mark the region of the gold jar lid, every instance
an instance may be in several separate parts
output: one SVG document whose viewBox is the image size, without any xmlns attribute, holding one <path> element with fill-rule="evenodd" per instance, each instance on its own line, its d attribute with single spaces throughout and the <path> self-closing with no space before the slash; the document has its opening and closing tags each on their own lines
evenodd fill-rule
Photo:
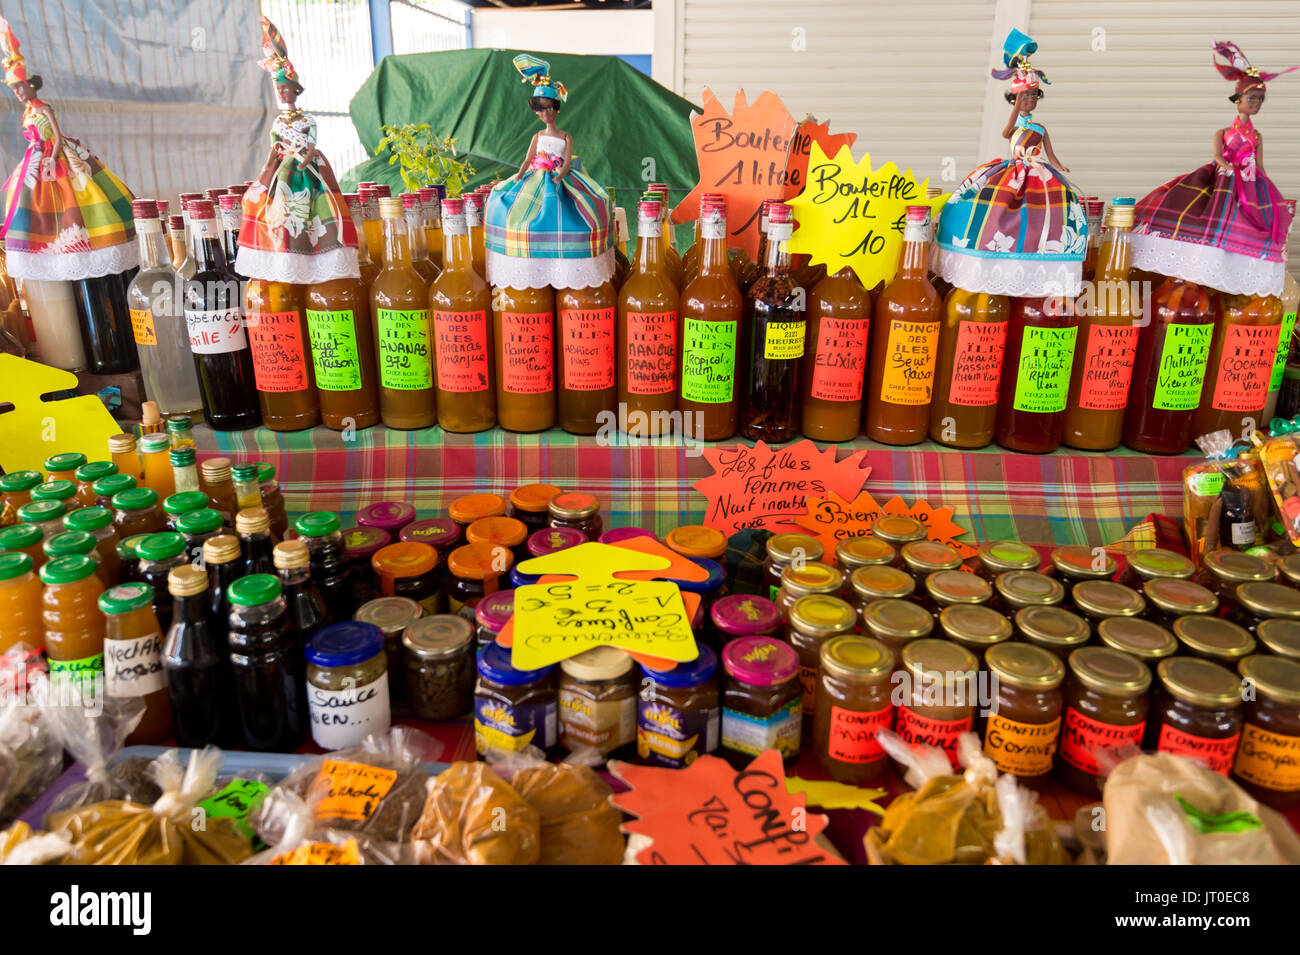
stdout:
<svg viewBox="0 0 1300 955">
<path fill-rule="evenodd" d="M 801 633 L 816 637 L 824 637 L 853 630 L 857 623 L 857 613 L 853 607 L 838 597 L 820 594 L 813 594 L 796 599 L 790 609 L 790 625 Z"/>
<path fill-rule="evenodd" d="M 874 600 L 863 608 L 863 623 L 873 636 L 897 639 L 913 639 L 927 636 L 933 631 L 934 620 L 931 614 L 919 605 L 907 600 L 887 598 Z"/>
<path fill-rule="evenodd" d="M 897 548 L 901 548 L 904 544 L 925 539 L 927 535 L 924 525 L 914 518 L 904 515 L 882 515 L 873 522 L 870 532 L 873 536 Z"/>
<path fill-rule="evenodd" d="M 1252 582 L 1238 584 L 1236 592 L 1238 602 L 1246 609 L 1258 616 L 1267 618 L 1276 617 L 1292 619 L 1300 619 L 1300 592 L 1286 585 L 1268 582 Z"/>
<path fill-rule="evenodd" d="M 1195 657 L 1175 656 L 1161 661 L 1157 666 L 1157 674 L 1167 692 L 1180 699 L 1201 706 L 1220 708 L 1230 708 L 1238 706 L 1242 701 L 1242 689 L 1239 679 L 1234 673 L 1217 663 Z"/>
<path fill-rule="evenodd" d="M 1013 541 L 991 541 L 981 545 L 978 551 L 979 560 L 991 573 L 998 574 L 1017 570 L 1026 571 L 1037 571 L 1042 562 L 1038 551 L 1026 544 Z"/>
<path fill-rule="evenodd" d="M 123 454 L 136 451 L 137 443 L 136 438 L 133 434 L 123 433 L 111 435 L 108 440 L 108 449 L 111 454 Z"/>
<path fill-rule="evenodd" d="M 1283 618 L 1274 618 L 1261 621 L 1256 630 L 1256 638 L 1270 653 L 1300 661 L 1300 622 Z"/>
<path fill-rule="evenodd" d="M 915 574 L 922 575 L 938 571 L 958 569 L 962 563 L 961 555 L 949 545 L 929 540 L 911 541 L 901 547 L 901 554 L 904 562 Z"/>
<path fill-rule="evenodd" d="M 896 556 L 896 550 L 885 541 L 870 537 L 858 537 L 837 542 L 835 553 L 837 563 L 848 573 L 861 567 L 892 564 Z"/>
<path fill-rule="evenodd" d="M 273 564 L 276 569 L 296 569 L 309 567 L 310 555 L 306 543 L 300 539 L 294 539 L 281 542 L 275 545 L 272 552 Z"/>
<path fill-rule="evenodd" d="M 1012 635 L 1012 627 L 1009 620 L 990 608 L 982 606 L 956 605 L 942 610 L 939 619 L 940 627 L 945 635 L 966 645 L 986 648 L 1010 639 Z"/>
<path fill-rule="evenodd" d="M 1272 581 L 1276 575 L 1274 569 L 1269 563 L 1251 555 L 1228 549 L 1221 549 L 1207 552 L 1202 559 L 1205 567 L 1214 576 L 1227 582 L 1236 583 Z"/>
<path fill-rule="evenodd" d="M 626 651 L 612 646 L 599 646 L 563 660 L 560 667 L 564 673 L 581 681 L 592 682 L 616 679 L 632 669 L 634 661 Z"/>
<path fill-rule="evenodd" d="M 1064 598 L 1064 587 L 1055 579 L 1034 571 L 1013 570 L 999 574 L 995 582 L 996 590 L 1008 603 L 1017 608 L 1033 606 L 1053 606 L 1061 603 Z"/>
<path fill-rule="evenodd" d="M 1014 687 L 1037 691 L 1046 691 L 1059 687 L 1064 677 L 1065 667 L 1057 656 L 1041 648 L 1029 644 L 1014 642 L 1004 642 L 991 647 L 985 652 L 985 662 L 991 672 L 1004 682 Z"/>
<path fill-rule="evenodd" d="M 927 679 L 943 678 L 948 674 L 960 674 L 956 682 L 965 683 L 973 690 L 978 670 L 978 661 L 970 651 L 958 644 L 946 639 L 922 638 L 910 642 L 902 649 L 901 658 L 903 667 L 916 679 Z"/>
<path fill-rule="evenodd" d="M 1069 670 L 1078 681 L 1088 688 L 1107 695 L 1136 696 L 1144 693 L 1149 689 L 1152 680 L 1149 668 L 1139 659 L 1127 653 L 1107 647 L 1088 646 L 1074 650 L 1070 655 L 1068 661 Z"/>
<path fill-rule="evenodd" d="M 1218 598 L 1206 588 L 1192 581 L 1173 578 L 1154 578 L 1143 583 L 1143 592 L 1147 601 L 1162 610 L 1182 615 L 1191 614 L 1213 614 L 1218 607 Z"/>
<path fill-rule="evenodd" d="M 794 560 L 797 555 L 806 560 L 819 561 L 824 555 L 824 549 L 821 543 L 809 535 L 791 532 L 774 535 L 766 540 L 766 556 L 773 562 L 779 564 L 787 564 Z"/>
<path fill-rule="evenodd" d="M 232 462 L 228 457 L 214 457 L 203 460 L 198 468 L 205 484 L 224 483 L 231 480 L 231 472 Z"/>
<path fill-rule="evenodd" d="M 186 563 L 173 568 L 168 572 L 168 592 L 173 596 L 191 596 L 205 593 L 209 585 L 208 575 L 205 569 Z"/>
<path fill-rule="evenodd" d="M 1259 693 L 1274 701 L 1290 705 L 1300 704 L 1300 662 L 1276 656 L 1257 654 L 1246 657 L 1238 663 L 1238 670 L 1241 676 L 1252 682 Z"/>
<path fill-rule="evenodd" d="M 827 564 L 812 560 L 803 562 L 802 566 L 790 565 L 784 568 L 781 574 L 781 588 L 793 596 L 799 597 L 815 594 L 839 594 L 843 585 L 843 575 L 835 568 Z"/>
<path fill-rule="evenodd" d="M 241 547 L 238 538 L 229 534 L 223 534 L 207 539 L 203 544 L 203 559 L 206 564 L 225 564 L 237 559 L 241 556 Z"/>
<path fill-rule="evenodd" d="M 1293 584 L 1300 585 L 1300 552 L 1284 558 L 1277 564 L 1278 569 L 1283 577 Z"/>
<path fill-rule="evenodd" d="M 353 619 L 377 626 L 386 636 L 403 632 L 416 620 L 423 616 L 423 607 L 413 599 L 400 596 L 383 596 L 371 600 L 361 605 L 356 611 Z"/>
<path fill-rule="evenodd" d="M 268 532 L 270 528 L 269 515 L 265 508 L 248 508 L 238 511 L 235 517 L 235 529 L 238 534 L 250 534 Z"/>
<path fill-rule="evenodd" d="M 847 680 L 870 680 L 891 673 L 894 667 L 894 653 L 877 639 L 855 635 L 845 634 L 832 637 L 822 644 L 819 655 L 819 661 L 822 672 Z"/>
<path fill-rule="evenodd" d="M 474 627 L 467 618 L 449 614 L 439 614 L 412 620 L 402 633 L 402 644 L 410 655 L 421 660 L 434 660 L 454 655 L 472 643 Z"/>
<path fill-rule="evenodd" d="M 897 568 L 873 566 L 858 569 L 853 572 L 850 579 L 853 590 L 864 604 L 874 600 L 885 598 L 906 598 L 915 591 L 915 582 L 913 578 Z"/>
<path fill-rule="evenodd" d="M 1085 579 L 1106 580 L 1114 576 L 1118 568 L 1115 559 L 1101 548 L 1094 548 L 1083 546 L 1068 545 L 1057 548 L 1051 552 L 1050 559 L 1053 566 L 1059 572 L 1074 579 Z"/>
<path fill-rule="evenodd" d="M 1195 565 L 1189 558 L 1171 550 L 1160 548 L 1148 548 L 1128 553 L 1126 557 L 1128 567 L 1143 580 L 1162 578 L 1190 579 L 1195 574 Z"/>
<path fill-rule="evenodd" d="M 1075 585 L 1072 594 L 1075 605 L 1086 614 L 1098 617 L 1131 616 L 1139 616 L 1145 609 L 1146 603 L 1142 595 L 1124 585 L 1108 580 L 1085 580 Z"/>
<path fill-rule="evenodd" d="M 1103 644 L 1114 649 L 1126 652 L 1146 662 L 1154 662 L 1174 655 L 1179 647 L 1177 641 L 1167 629 L 1152 622 L 1138 618 L 1113 617 L 1101 621 L 1097 627 L 1098 636 Z"/>
<path fill-rule="evenodd" d="M 1045 647 L 1066 648 L 1083 646 L 1091 639 L 1091 632 L 1087 622 L 1076 614 L 1059 607 L 1049 606 L 1032 606 L 1017 610 L 1014 621 L 1028 642 Z"/>
<path fill-rule="evenodd" d="M 1172 624 L 1173 633 L 1186 649 L 1195 655 L 1212 659 L 1230 665 L 1255 652 L 1256 641 L 1247 630 L 1230 621 L 1212 616 L 1198 614 L 1179 617 Z"/>
<path fill-rule="evenodd" d="M 933 599 L 944 604 L 978 604 L 986 602 L 992 596 L 992 587 L 985 579 L 974 574 L 958 570 L 943 570 L 928 574 L 925 581 L 926 590 Z"/>
</svg>

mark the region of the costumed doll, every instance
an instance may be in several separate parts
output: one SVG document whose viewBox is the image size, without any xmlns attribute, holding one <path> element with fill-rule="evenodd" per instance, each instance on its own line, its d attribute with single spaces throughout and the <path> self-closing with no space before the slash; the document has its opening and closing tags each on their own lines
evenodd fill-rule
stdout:
<svg viewBox="0 0 1300 955">
<path fill-rule="evenodd" d="M 613 205 L 606 190 L 583 172 L 573 153 L 572 136 L 555 126 L 556 117 L 568 94 L 564 86 L 551 78 L 548 62 L 522 53 L 512 61 L 530 88 L 529 104 L 545 127 L 535 135 L 518 174 L 495 185 L 488 197 L 485 240 L 489 282 L 497 287 L 577 289 L 601 286 L 612 277 L 615 265 Z"/>
<path fill-rule="evenodd" d="M 270 152 L 263 170 L 244 195 L 238 254 L 233 268 L 238 274 L 270 281 L 305 285 L 338 278 L 359 276 L 355 227 L 330 165 L 316 147 L 316 121 L 295 105 L 303 90 L 281 35 L 273 23 L 263 16 L 260 20 L 263 34 L 263 69 L 271 74 L 281 111 L 272 125 Z"/>
<path fill-rule="evenodd" d="M 1012 157 L 988 162 L 975 169 L 954 191 L 942 211 L 938 233 L 939 255 L 938 272 L 947 283 L 969 291 L 1029 298 L 1079 294 L 1088 239 L 1086 217 L 1079 192 L 1063 174 L 1068 171 L 1055 154 L 1046 129 L 1032 119 L 1032 111 L 1043 96 L 1047 76 L 1030 65 L 1029 56 L 1037 51 L 1037 43 L 1019 30 L 1012 30 L 1004 44 L 1003 57 L 1006 68 L 992 70 L 994 78 L 1012 81 L 1007 97 L 1013 109 L 1002 135 L 1011 141 Z"/>
<path fill-rule="evenodd" d="M 1283 198 L 1262 167 L 1262 139 L 1251 120 L 1264 103 L 1267 82 L 1300 66 L 1269 74 L 1253 67 L 1239 48 L 1231 42 L 1214 42 L 1215 69 L 1236 86 L 1230 98 L 1239 114 L 1229 127 L 1214 132 L 1212 161 L 1159 187 L 1138 203 L 1131 242 L 1134 267 L 1204 285 L 1229 293 L 1259 296 L 1280 295 L 1284 284 L 1288 232 L 1294 212 L 1294 203 Z"/>
</svg>

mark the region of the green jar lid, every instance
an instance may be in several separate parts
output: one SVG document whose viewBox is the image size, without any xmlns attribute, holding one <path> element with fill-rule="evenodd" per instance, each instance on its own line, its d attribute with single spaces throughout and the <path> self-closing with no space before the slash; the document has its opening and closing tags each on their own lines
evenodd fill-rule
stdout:
<svg viewBox="0 0 1300 955">
<path fill-rule="evenodd" d="M 46 500 L 42 501 L 34 501 L 19 508 L 16 512 L 19 522 L 33 524 L 42 523 L 63 517 L 66 512 L 66 507 L 61 501 L 53 500 Z"/>
<path fill-rule="evenodd" d="M 0 475 L 0 492 L 7 493 L 29 491 L 43 482 L 45 477 L 39 472 L 32 470 L 21 470 Z"/>
<path fill-rule="evenodd" d="M 99 596 L 98 603 L 99 609 L 106 614 L 120 614 L 138 610 L 151 605 L 154 596 L 152 587 L 142 582 L 129 582 L 114 586 Z"/>
<path fill-rule="evenodd" d="M 223 518 L 219 512 L 210 508 L 203 508 L 189 511 L 177 517 L 175 521 L 176 530 L 187 536 L 195 536 L 211 532 L 222 526 Z"/>
<path fill-rule="evenodd" d="M 74 471 L 88 462 L 84 454 L 77 452 L 68 452 L 53 455 L 47 458 L 44 463 L 44 467 L 47 473 L 51 472 Z"/>
<path fill-rule="evenodd" d="M 239 464 L 232 467 L 232 479 L 237 482 L 248 482 L 258 480 L 258 466 L 255 464 Z"/>
<path fill-rule="evenodd" d="M 196 453 L 194 448 L 189 446 L 183 446 L 178 448 L 172 448 L 169 452 L 169 462 L 174 467 L 185 467 L 194 465 L 196 461 Z"/>
<path fill-rule="evenodd" d="M 119 542 L 116 547 L 117 554 L 121 560 L 125 561 L 129 560 L 138 561 L 140 557 L 139 550 L 140 544 L 151 534 L 137 534 L 129 537 Z"/>
<path fill-rule="evenodd" d="M 32 501 L 42 501 L 46 500 L 65 501 L 69 500 L 75 496 L 77 488 L 73 481 L 66 480 L 46 481 L 31 490 Z"/>
<path fill-rule="evenodd" d="M 140 558 L 152 561 L 164 560 L 180 555 L 184 550 L 184 539 L 181 534 L 173 532 L 165 532 L 146 535 L 137 548 Z"/>
<path fill-rule="evenodd" d="M 96 481 L 92 485 L 92 491 L 99 497 L 111 498 L 123 491 L 135 488 L 138 482 L 134 476 L 120 473 L 107 476 Z"/>
<path fill-rule="evenodd" d="M 258 472 L 258 478 L 259 482 L 264 483 L 275 480 L 276 476 L 276 468 L 271 464 L 264 462 L 257 462 Z"/>
<path fill-rule="evenodd" d="M 180 414 L 169 417 L 166 421 L 165 428 L 167 433 L 176 433 L 186 431 L 192 429 L 192 420 L 190 415 L 184 414 Z"/>
<path fill-rule="evenodd" d="M 113 507 L 120 510 L 143 510 L 158 504 L 158 495 L 156 491 L 147 487 L 136 487 L 116 493 L 112 499 Z"/>
<path fill-rule="evenodd" d="M 22 576 L 32 571 L 34 564 L 29 554 L 18 552 L 20 553 L 8 553 L 0 554 L 0 581 L 11 580 Z"/>
<path fill-rule="evenodd" d="M 208 507 L 210 503 L 207 495 L 200 491 L 185 491 L 169 495 L 163 502 L 162 507 L 167 514 L 175 517 L 196 510 Z"/>
<path fill-rule="evenodd" d="M 43 536 L 41 529 L 33 524 L 24 523 L 0 529 L 0 551 L 15 551 L 24 550 L 40 543 Z"/>
<path fill-rule="evenodd" d="M 112 513 L 108 508 L 95 506 L 77 509 L 66 515 L 63 525 L 69 530 L 92 532 L 108 526 L 112 523 Z"/>
<path fill-rule="evenodd" d="M 227 592 L 230 603 L 239 606 L 254 606 L 268 603 L 279 597 L 282 592 L 281 582 L 277 577 L 267 574 L 253 574 L 236 580 L 230 584 Z"/>
<path fill-rule="evenodd" d="M 89 554 L 94 551 L 97 541 L 93 534 L 77 530 L 73 530 L 54 535 L 45 541 L 43 545 L 43 550 L 48 557 L 53 558 L 78 554 Z"/>
<path fill-rule="evenodd" d="M 321 537 L 339 531 L 341 527 L 340 521 L 337 515 L 331 512 L 317 511 L 307 513 L 295 522 L 294 527 L 301 536 L 308 537 Z"/>
<path fill-rule="evenodd" d="M 70 555 L 49 560 L 40 569 L 40 578 L 46 585 L 56 585 L 73 583 L 84 579 L 96 573 L 97 565 L 93 559 L 84 555 Z"/>
<path fill-rule="evenodd" d="M 92 484 L 98 480 L 118 473 L 118 466 L 113 461 L 92 461 L 76 469 L 75 476 L 77 481 Z"/>
</svg>

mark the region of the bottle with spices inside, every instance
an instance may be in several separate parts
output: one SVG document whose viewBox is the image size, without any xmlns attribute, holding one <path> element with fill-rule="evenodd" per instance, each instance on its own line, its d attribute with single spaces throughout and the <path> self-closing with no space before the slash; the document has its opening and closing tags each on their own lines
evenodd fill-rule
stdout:
<svg viewBox="0 0 1300 955">
<path fill-rule="evenodd" d="M 1145 747 L 1198 760 L 1214 772 L 1227 776 L 1233 766 L 1244 720 L 1242 709 L 1242 686 L 1237 676 L 1219 664 L 1192 657 L 1174 657 L 1160 662 L 1156 668 L 1159 685 L 1153 697 Z"/>
<path fill-rule="evenodd" d="M 661 208 L 658 202 L 641 201 L 638 205 L 638 244 L 635 268 L 622 285 L 618 299 L 618 338 L 620 342 L 618 368 L 618 395 L 620 406 L 627 409 L 619 425 L 636 437 L 658 437 L 672 432 L 671 414 L 677 406 L 678 290 L 670 276 L 662 256 Z"/>
<path fill-rule="evenodd" d="M 849 266 L 819 280 L 809 295 L 807 341 L 801 373 L 802 434 L 810 439 L 839 442 L 855 439 L 860 431 L 863 386 L 865 382 L 871 308 L 871 298 Z"/>
<path fill-rule="evenodd" d="M 303 693 L 305 666 L 301 649 L 294 646 L 280 581 L 270 574 L 257 573 L 235 580 L 228 588 L 229 611 L 228 636 L 236 697 L 245 748 L 258 751 L 291 752 L 300 744 L 307 719 L 307 706 Z"/>
<path fill-rule="evenodd" d="M 520 289 L 497 287 L 492 290 L 493 336 L 496 345 L 495 358 L 497 415 L 500 426 L 509 432 L 526 433 L 548 430 L 556 425 L 555 341 L 555 293 L 548 285 L 540 288 Z"/>
<path fill-rule="evenodd" d="M 161 659 L 162 629 L 153 609 L 154 592 L 144 583 L 126 583 L 114 587 L 99 595 L 98 606 L 105 619 L 104 650 L 105 691 L 108 699 L 140 699 L 145 705 L 140 721 L 125 739 L 125 745 L 161 743 L 171 735 L 172 720 L 165 674 Z"/>
<path fill-rule="evenodd" d="M 688 766 L 701 755 L 713 753 L 719 745 L 720 710 L 717 677 L 717 656 L 708 646 L 701 646 L 696 660 L 679 664 L 670 670 L 659 671 L 641 665 L 642 681 L 637 703 L 637 756 L 643 764 L 678 769 Z"/>
<path fill-rule="evenodd" d="M 934 395 L 930 408 L 930 439 L 952 447 L 979 448 L 992 443 L 1009 318 L 1009 301 L 1006 296 L 953 288 L 944 299 L 935 366 Z"/>
<path fill-rule="evenodd" d="M 320 423 L 320 410 L 305 318 L 306 288 L 302 285 L 252 278 L 247 283 L 244 296 L 244 311 L 263 426 L 275 431 L 295 431 L 313 427 Z"/>
<path fill-rule="evenodd" d="M 898 686 L 901 696 L 896 715 L 895 732 L 908 744 L 935 746 L 944 750 L 954 770 L 958 769 L 957 745 L 960 734 L 972 731 L 977 701 L 978 661 L 968 650 L 947 640 L 924 638 L 910 641 L 902 650 L 902 674 Z"/>
<path fill-rule="evenodd" d="M 1244 680 L 1254 688 L 1254 698 L 1247 701 L 1241 738 L 1231 776 L 1255 798 L 1274 809 L 1285 810 L 1300 804 L 1300 714 L 1300 662 L 1273 656 L 1253 655 L 1240 662 L 1239 671 Z"/>
<path fill-rule="evenodd" d="M 724 671 L 720 754 L 737 769 L 742 769 L 765 750 L 776 749 L 788 767 L 798 758 L 802 729 L 802 685 L 799 680 L 797 655 L 789 645 L 769 637 L 754 636 L 737 638 L 726 644 L 721 655 Z"/>
<path fill-rule="evenodd" d="M 895 664 L 894 654 L 883 643 L 868 637 L 841 635 L 830 638 L 821 647 L 812 737 L 819 766 L 834 780 L 851 785 L 863 785 L 879 778 L 887 766 L 886 754 L 877 737 L 880 730 L 889 728 L 894 714 L 891 677 Z"/>
<path fill-rule="evenodd" d="M 235 491 L 237 509 L 242 510 L 263 507 L 258 469 L 258 465 L 250 463 L 245 463 L 232 466 L 232 481 Z"/>
<path fill-rule="evenodd" d="M 790 206 L 776 201 L 769 205 L 766 255 L 763 275 L 746 291 L 740 341 L 740 358 L 737 363 L 741 381 L 740 430 L 744 438 L 775 443 L 790 441 L 798 435 L 797 401 L 799 396 L 799 369 L 803 359 L 806 329 L 806 307 L 802 308 L 803 296 L 796 295 L 790 276 L 790 256 L 784 245 L 793 231 Z"/>
<path fill-rule="evenodd" d="M 202 567 L 184 565 L 171 570 L 167 586 L 173 600 L 172 624 L 162 645 L 161 658 L 171 710 L 173 734 L 178 745 L 188 747 L 234 744 L 239 740 L 224 629 L 214 627 L 206 601 L 208 575 Z"/>
<path fill-rule="evenodd" d="M 1060 445 L 1078 331 L 1078 319 L 1073 301 L 1061 296 L 1037 299 L 1013 298 L 1011 302 L 1003 375 L 1001 379 L 994 437 L 999 445 L 1010 450 L 1028 453 L 1049 453 Z"/>
<path fill-rule="evenodd" d="M 471 262 L 470 238 L 463 223 L 464 202 L 448 199 L 443 206 L 444 258 L 445 268 L 429 290 L 428 301 L 432 313 L 437 394 L 437 420 L 443 430 L 456 433 L 479 432 L 497 424 L 493 338 L 489 314 L 492 308 L 491 293 L 483 279 L 481 258 Z M 482 229 L 480 225 L 478 254 L 482 252 Z"/>
<path fill-rule="evenodd" d="M 736 383 L 736 353 L 744 300 L 728 265 L 726 242 L 727 219 L 725 199 L 701 200 L 698 272 L 683 289 L 679 302 L 682 325 L 681 358 L 681 383 L 678 408 L 692 428 L 698 419 L 700 425 L 694 438 L 710 441 L 725 440 L 735 434 L 738 422 L 738 397 Z"/>
<path fill-rule="evenodd" d="M 478 677 L 474 688 L 473 717 L 476 748 L 480 758 L 492 753 L 516 753 L 531 745 L 551 757 L 558 749 L 557 692 L 553 666 L 529 671 L 516 669 L 511 663 L 511 650 L 493 644 L 477 655 Z"/>
<path fill-rule="evenodd" d="M 369 428 L 381 421 L 376 366 L 376 351 L 369 288 L 362 278 L 338 278 L 307 286 L 305 304 L 306 326 L 322 424 L 334 430 Z"/>
<path fill-rule="evenodd" d="M 462 617 L 444 614 L 427 617 L 412 622 L 400 638 L 404 652 L 405 695 L 416 718 L 433 721 L 445 721 L 462 717 L 472 709 L 476 670 L 475 645 L 472 625 Z"/>
<path fill-rule="evenodd" d="M 388 691 L 387 663 L 382 635 L 377 627 L 362 622 L 347 621 L 326 626 L 311 637 L 305 648 L 306 699 L 313 743 L 325 750 L 335 750 L 359 746 L 368 736 L 387 734 L 391 724 L 391 707 Z"/>
<path fill-rule="evenodd" d="M 557 692 L 560 741 L 571 754 L 592 751 L 607 759 L 630 755 L 637 738 L 637 691 L 639 683 L 632 658 L 622 649 L 606 646 L 589 650 L 561 661 Z"/>
<path fill-rule="evenodd" d="M 1020 784 L 1037 790 L 1048 782 L 1058 745 L 1064 696 L 1060 688 L 1066 669 L 1058 657 L 1042 649 L 1022 643 L 1004 643 L 989 649 L 984 657 L 988 669 L 997 679 L 996 698 L 988 716 L 983 737 L 983 750 L 1001 772 L 1015 776 Z"/>
<path fill-rule="evenodd" d="M 1275 296 L 1225 295 L 1221 296 L 1222 316 L 1213 338 L 1208 359 L 1206 380 L 1192 426 L 1192 437 L 1226 429 L 1237 439 L 1248 438 L 1255 429 L 1267 426 L 1263 414 L 1280 332 L 1282 308 L 1280 299 Z"/>
<path fill-rule="evenodd" d="M 1106 647 L 1083 647 L 1070 653 L 1065 689 L 1059 750 L 1056 757 L 1056 776 L 1070 788 L 1084 796 L 1095 798 L 1100 795 L 1108 764 L 1140 751 L 1146 724 L 1151 673 L 1143 663 L 1131 655 Z"/>
<path fill-rule="evenodd" d="M 897 277 L 887 286 L 875 303 L 867 393 L 866 434 L 872 440 L 894 445 L 911 445 L 924 440 L 928 434 L 935 365 L 941 324 L 941 300 L 927 276 L 927 263 L 930 246 L 930 206 L 908 206 L 901 261 Z"/>
<path fill-rule="evenodd" d="M 411 263 L 409 240 L 400 199 L 381 200 L 385 264 L 370 288 L 370 303 L 374 324 L 381 418 L 386 427 L 405 430 L 431 427 L 437 419 L 435 401 L 433 332 L 430 317 L 430 296 L 428 287 Z"/>
</svg>

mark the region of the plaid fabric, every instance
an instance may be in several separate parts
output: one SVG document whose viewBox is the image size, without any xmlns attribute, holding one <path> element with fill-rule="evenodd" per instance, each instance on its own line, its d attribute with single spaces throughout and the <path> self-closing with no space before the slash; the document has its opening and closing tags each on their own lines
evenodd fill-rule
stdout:
<svg viewBox="0 0 1300 955">
<path fill-rule="evenodd" d="M 550 258 L 589 258 L 599 256 L 611 247 L 613 213 L 608 194 L 601 185 L 582 172 L 575 161 L 566 177 L 560 183 L 554 180 L 550 169 L 531 169 L 520 180 L 508 179 L 498 184 L 489 195 L 485 220 L 485 245 L 488 250 L 515 257 Z"/>
</svg>

